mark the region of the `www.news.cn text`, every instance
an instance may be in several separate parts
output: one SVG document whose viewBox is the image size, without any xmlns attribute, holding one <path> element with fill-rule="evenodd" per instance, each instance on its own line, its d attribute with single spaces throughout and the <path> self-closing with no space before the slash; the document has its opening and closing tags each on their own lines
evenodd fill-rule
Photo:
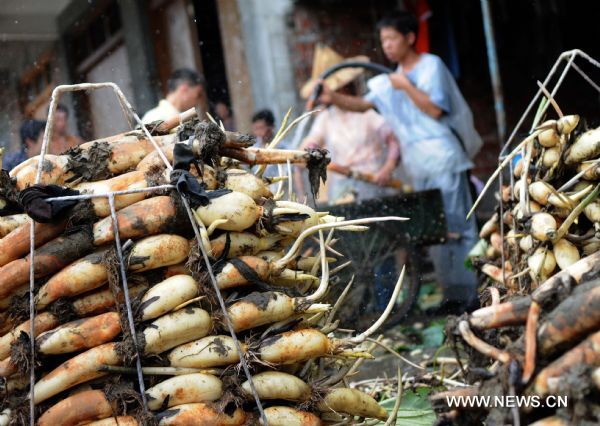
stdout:
<svg viewBox="0 0 600 426">
<path fill-rule="evenodd" d="M 451 408 L 523 408 L 560 408 L 568 406 L 568 396 L 557 396 L 551 395 L 544 398 L 536 395 L 525 396 L 511 395 L 501 395 L 499 396 L 450 396 L 446 397 L 446 403 Z"/>
</svg>

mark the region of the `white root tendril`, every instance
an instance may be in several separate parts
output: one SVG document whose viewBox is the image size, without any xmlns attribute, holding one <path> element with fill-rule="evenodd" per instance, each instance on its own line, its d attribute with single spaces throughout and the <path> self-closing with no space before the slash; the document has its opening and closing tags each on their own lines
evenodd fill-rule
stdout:
<svg viewBox="0 0 600 426">
<path fill-rule="evenodd" d="M 385 310 L 376 322 L 370 327 L 366 330 L 360 334 L 356 336 L 349 339 L 348 340 L 353 343 L 358 344 L 362 343 L 382 325 L 385 321 L 391 312 L 394 307 L 397 300 L 399 296 L 405 274 L 406 267 L 403 266 L 400 276 L 396 284 L 392 295 Z"/>
<path fill-rule="evenodd" d="M 375 344 L 379 346 L 388 352 L 401 360 L 407 364 L 415 368 L 422 370 L 426 370 L 426 368 L 414 363 L 408 359 L 399 354 L 399 353 L 391 348 L 387 345 L 380 341 L 373 339 L 369 337 L 370 338 L 366 338 L 366 340 Z"/>
<path fill-rule="evenodd" d="M 329 280 L 329 266 L 327 261 L 323 233 L 320 229 L 319 234 L 320 247 L 321 267 L 321 278 L 319 286 L 316 291 L 312 294 L 306 297 L 305 300 L 310 301 L 316 301 L 321 299 L 326 293 L 328 288 Z"/>
<path fill-rule="evenodd" d="M 402 221 L 409 220 L 408 218 L 393 216 L 386 216 L 382 217 L 377 217 L 358 219 L 351 220 L 332 223 L 326 223 L 313 226 L 306 229 L 298 236 L 294 243 L 285 256 L 276 262 L 275 262 L 277 266 L 282 268 L 294 258 L 299 250 L 302 243 L 308 236 L 320 230 L 338 228 L 350 225 L 357 225 L 369 223 L 373 223 L 383 221 Z"/>
<path fill-rule="evenodd" d="M 212 253 L 212 247 L 210 241 L 208 232 L 205 226 L 197 212 L 193 209 L 191 209 L 192 212 L 199 229 L 201 237 L 201 242 L 207 253 Z"/>
<path fill-rule="evenodd" d="M 330 275 L 332 276 L 349 266 L 351 263 L 352 265 L 352 261 L 348 261 L 336 267 L 330 271 Z"/>
<path fill-rule="evenodd" d="M 331 240 L 333 236 L 335 229 L 331 229 L 328 234 L 327 238 L 325 240 L 325 248 L 327 249 L 328 244 Z M 319 263 L 315 262 L 313 266 L 311 274 L 312 272 L 313 276 L 318 271 Z M 332 276 L 340 270 L 338 268 L 334 268 L 330 273 L 330 277 Z"/>
<path fill-rule="evenodd" d="M 346 298 L 354 282 L 355 276 L 353 274 L 349 282 L 346 286 L 336 302 L 333 307 L 325 323 L 325 326 L 330 325 L 333 320 L 338 310 Z"/>
<path fill-rule="evenodd" d="M 390 426 L 396 423 L 398 413 L 401 403 L 403 389 L 402 380 L 402 373 L 399 365 L 397 368 L 398 393 L 393 409 L 384 425 L 385 426 Z"/>
<path fill-rule="evenodd" d="M 292 168 L 290 160 L 288 158 L 287 162 L 288 180 L 288 198 L 291 202 L 292 199 L 293 191 L 293 181 Z"/>
<path fill-rule="evenodd" d="M 183 308 L 189 305 L 205 298 L 207 297 L 205 296 L 199 296 L 194 298 L 193 298 L 184 302 L 177 306 L 170 310 L 173 312 Z"/>
<path fill-rule="evenodd" d="M 217 219 L 208 227 L 207 231 L 207 235 L 210 236 L 216 230 L 218 226 L 224 224 L 228 222 L 228 219 Z"/>
<path fill-rule="evenodd" d="M 360 232 L 365 231 L 369 229 L 367 226 L 355 225 L 351 225 L 347 226 L 343 226 L 338 228 L 339 230 L 355 232 Z"/>
<path fill-rule="evenodd" d="M 333 239 L 331 243 L 332 244 L 328 244 L 326 240 L 326 250 L 335 255 L 341 257 L 346 257 L 344 254 L 334 249 L 333 246 L 338 241 L 337 239 Z M 316 242 L 318 242 L 318 239 L 311 237 L 312 240 Z"/>
<path fill-rule="evenodd" d="M 275 194 L 273 197 L 274 200 L 277 201 L 281 199 L 285 195 L 284 186 L 285 181 L 286 180 L 282 179 L 278 181 L 277 189 Z M 283 177 L 283 168 L 281 164 L 277 164 L 278 174 L 281 177 Z M 290 178 L 288 175 L 288 179 Z"/>
</svg>

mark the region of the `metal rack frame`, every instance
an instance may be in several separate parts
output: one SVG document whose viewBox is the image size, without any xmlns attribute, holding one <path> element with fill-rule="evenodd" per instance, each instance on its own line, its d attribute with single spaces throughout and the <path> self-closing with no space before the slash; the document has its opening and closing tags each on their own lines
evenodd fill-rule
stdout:
<svg viewBox="0 0 600 426">
<path fill-rule="evenodd" d="M 573 49 L 560 54 L 538 90 L 521 116 L 501 150 L 498 159 L 498 166 L 508 157 L 510 146 L 515 142 L 515 137 L 523 126 L 526 119 L 544 94 L 544 88 L 548 88 L 550 83 L 562 64 L 566 63 L 559 76 L 550 93 L 552 98 L 556 95 L 569 71 L 573 69 L 589 84 L 600 94 L 600 86 L 581 69 L 575 62 L 576 58 L 581 58 L 600 69 L 600 62 L 591 57 L 580 49 Z M 541 118 L 550 106 L 550 102 L 547 102 L 541 109 L 534 119 L 528 133 L 531 133 L 538 125 Z M 522 211 L 528 211 L 529 202 L 529 195 L 523 184 L 520 200 L 522 204 Z M 499 216 L 501 241 L 504 241 L 504 224 L 503 217 L 504 213 L 503 204 L 500 200 L 500 209 Z M 501 256 L 503 280 L 506 281 L 505 255 L 503 250 Z M 510 178 L 510 183 L 511 189 L 514 185 L 512 162 L 509 162 Z M 499 173 L 499 193 L 502 194 L 503 182 L 503 173 Z M 521 154 L 525 159 L 525 146 L 521 149 Z M 514 201 L 514 194 L 511 190 L 511 200 Z"/>
<path fill-rule="evenodd" d="M 139 125 L 147 138 L 151 142 L 169 171 L 174 170 L 166 157 L 119 87 L 114 82 L 104 83 L 85 83 L 70 85 L 59 85 L 52 92 L 47 123 L 44 133 L 41 151 L 39 158 L 35 184 L 40 184 L 43 163 L 52 137 L 54 120 L 59 98 L 62 93 L 106 88 L 113 89 L 125 117 L 132 128 L 135 124 Z M 127 282 L 126 266 L 123 258 L 122 245 L 120 240 L 114 200 L 115 195 L 137 192 L 146 192 L 150 193 L 168 189 L 175 189 L 173 185 L 162 185 L 150 188 L 128 191 L 117 191 L 100 194 L 87 194 L 49 199 L 54 200 L 102 198 L 108 199 L 112 221 L 112 226 L 115 237 L 115 245 L 120 267 L 120 273 L 127 312 L 127 320 L 136 350 L 136 366 L 138 382 L 144 409 L 147 410 L 144 380 L 132 311 Z M 254 386 L 253 379 L 228 313 L 205 248 L 201 242 L 200 232 L 187 199 L 180 193 L 181 199 L 189 218 L 212 285 L 220 305 L 226 324 L 240 357 L 240 362 L 247 378 L 257 405 L 263 424 L 267 424 L 262 404 Z M 32 367 L 30 373 L 30 396 L 29 400 L 30 426 L 35 426 L 35 402 L 34 398 L 35 378 L 35 357 L 36 357 L 34 324 L 35 312 L 35 299 L 34 295 L 35 281 L 34 261 L 35 253 L 35 221 L 31 220 L 30 229 L 30 257 L 29 290 L 30 326 L 29 332 L 31 345 L 30 362 Z"/>
</svg>

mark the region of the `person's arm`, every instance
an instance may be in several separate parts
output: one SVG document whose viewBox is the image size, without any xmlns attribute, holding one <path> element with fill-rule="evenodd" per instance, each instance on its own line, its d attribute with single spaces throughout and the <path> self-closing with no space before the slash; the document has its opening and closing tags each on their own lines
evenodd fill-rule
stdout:
<svg viewBox="0 0 600 426">
<path fill-rule="evenodd" d="M 384 185 L 389 182 L 396 167 L 397 167 L 400 156 L 400 148 L 399 143 L 395 136 L 389 127 L 385 126 L 387 128 L 381 130 L 382 136 L 387 146 L 387 157 L 385 162 L 375 176 L 378 185 Z"/>
<path fill-rule="evenodd" d="M 335 105 L 342 109 L 357 112 L 364 112 L 370 109 L 374 108 L 374 105 L 370 102 L 361 97 L 341 94 L 334 92 L 331 95 L 331 102 Z"/>
<path fill-rule="evenodd" d="M 322 87 L 321 94 L 318 99 L 319 102 L 325 104 L 333 104 L 342 109 L 357 112 L 364 112 L 375 107 L 372 103 L 361 97 L 357 96 L 346 95 L 331 91 L 331 90 L 324 81 L 321 81 Z M 306 110 L 312 110 L 315 105 L 310 98 L 306 105 Z"/>
<path fill-rule="evenodd" d="M 429 95 L 415 87 L 403 72 L 396 72 L 389 75 L 393 88 L 404 91 L 420 110 L 435 119 L 440 119 L 444 113 L 444 111 L 432 101 Z"/>
</svg>

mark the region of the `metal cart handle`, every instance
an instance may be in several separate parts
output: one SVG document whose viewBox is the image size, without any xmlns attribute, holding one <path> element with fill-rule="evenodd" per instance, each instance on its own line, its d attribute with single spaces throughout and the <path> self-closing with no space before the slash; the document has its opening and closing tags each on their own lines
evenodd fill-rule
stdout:
<svg viewBox="0 0 600 426">
<path fill-rule="evenodd" d="M 375 63 L 367 62 L 344 62 L 331 67 L 324 71 L 319 77 L 320 80 L 323 80 L 330 76 L 336 72 L 342 69 L 349 68 L 365 68 L 374 71 L 378 73 L 384 73 L 388 74 L 393 72 L 393 70 L 383 65 Z M 314 86 L 310 99 L 313 104 L 316 102 L 322 91 L 323 87 L 321 81 Z"/>
</svg>

